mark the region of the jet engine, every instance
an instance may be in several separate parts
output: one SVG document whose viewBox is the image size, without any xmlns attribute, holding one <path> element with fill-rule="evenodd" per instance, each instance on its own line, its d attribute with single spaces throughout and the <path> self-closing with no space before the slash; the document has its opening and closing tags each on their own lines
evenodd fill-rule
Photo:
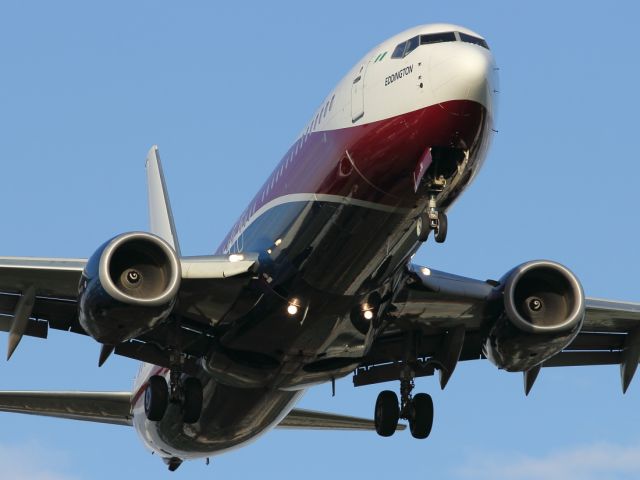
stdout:
<svg viewBox="0 0 640 480">
<path fill-rule="evenodd" d="M 80 280 L 78 301 L 79 305 L 79 320 L 81 325 L 88 334 L 101 343 L 113 345 L 126 341 L 154 328 L 168 317 L 174 306 L 180 285 L 181 275 L 180 262 L 175 251 L 162 239 L 152 234 L 141 232 L 133 232 L 120 235 L 103 244 L 88 261 Z"/>
<path fill-rule="evenodd" d="M 573 341 L 582 326 L 585 314 L 585 298 L 581 284 L 572 272 L 558 263 L 543 260 L 524 263 L 507 273 L 499 283 L 497 288 L 503 299 L 498 317 L 491 327 L 484 343 L 483 350 L 486 356 L 498 367 L 510 371 L 526 371 L 552 357 L 558 353 Z"/>
</svg>

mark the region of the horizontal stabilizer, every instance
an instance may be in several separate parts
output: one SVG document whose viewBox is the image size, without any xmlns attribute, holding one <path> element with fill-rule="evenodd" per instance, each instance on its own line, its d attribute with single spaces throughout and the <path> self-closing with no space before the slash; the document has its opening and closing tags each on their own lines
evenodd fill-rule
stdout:
<svg viewBox="0 0 640 480">
<path fill-rule="evenodd" d="M 0 393 L 0 412 L 20 413 L 128 426 L 132 426 L 131 397 L 131 392 L 112 392 L 34 391 L 5 391 Z M 298 409 L 294 409 L 281 421 L 278 427 L 284 428 L 333 430 L 375 430 L 375 426 L 372 420 L 349 416 Z M 398 424 L 398 430 L 403 430 L 406 426 Z"/>
<path fill-rule="evenodd" d="M 70 392 L 24 391 L 5 391 L 0 393 L 0 411 L 88 421 L 129 426 L 132 426 L 131 403 L 131 392 Z"/>
<path fill-rule="evenodd" d="M 333 430 L 364 430 L 371 431 L 375 430 L 375 425 L 373 420 L 343 415 L 300 409 L 293 409 L 280 423 L 277 428 L 306 429 Z M 396 430 L 405 430 L 405 425 L 399 424 Z"/>
</svg>

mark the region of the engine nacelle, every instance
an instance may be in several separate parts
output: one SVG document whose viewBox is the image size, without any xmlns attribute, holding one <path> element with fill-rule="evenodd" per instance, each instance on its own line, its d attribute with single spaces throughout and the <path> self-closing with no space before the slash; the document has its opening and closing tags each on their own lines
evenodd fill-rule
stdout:
<svg viewBox="0 0 640 480">
<path fill-rule="evenodd" d="M 585 314 L 585 299 L 582 287 L 575 275 L 567 268 L 555 262 L 540 260 L 525 263 L 515 268 L 504 276 L 499 285 L 504 302 L 502 312 L 490 329 L 483 346 L 484 354 L 499 368 L 511 371 L 525 371 L 553 357 L 573 341 L 582 326 Z"/>
<path fill-rule="evenodd" d="M 115 345 L 128 340 L 152 329 L 168 317 L 175 303 L 181 280 L 180 262 L 175 252 L 165 241 L 154 235 L 143 232 L 133 232 L 120 235 L 103 244 L 88 261 L 80 281 L 78 299 L 80 324 L 88 334 L 101 343 Z"/>
</svg>

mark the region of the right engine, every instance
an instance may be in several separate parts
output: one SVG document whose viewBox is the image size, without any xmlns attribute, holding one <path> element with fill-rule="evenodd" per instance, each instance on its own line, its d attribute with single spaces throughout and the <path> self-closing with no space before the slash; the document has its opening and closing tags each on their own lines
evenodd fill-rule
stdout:
<svg viewBox="0 0 640 480">
<path fill-rule="evenodd" d="M 161 238 L 145 232 L 133 232 L 120 235 L 103 244 L 88 261 L 80 281 L 78 298 L 80 323 L 87 333 L 101 343 L 115 345 L 128 340 L 154 328 L 169 316 L 175 303 L 181 280 L 180 262 L 175 251 Z"/>
</svg>

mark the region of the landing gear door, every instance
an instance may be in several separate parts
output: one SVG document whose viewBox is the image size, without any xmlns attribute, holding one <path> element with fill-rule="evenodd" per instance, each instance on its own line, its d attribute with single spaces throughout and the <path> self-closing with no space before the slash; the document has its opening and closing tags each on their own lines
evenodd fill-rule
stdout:
<svg viewBox="0 0 640 480">
<path fill-rule="evenodd" d="M 367 69 L 367 64 L 363 64 L 353 80 L 351 92 L 351 101 L 352 123 L 355 123 L 364 116 L 364 85 L 366 69 Z"/>
</svg>

